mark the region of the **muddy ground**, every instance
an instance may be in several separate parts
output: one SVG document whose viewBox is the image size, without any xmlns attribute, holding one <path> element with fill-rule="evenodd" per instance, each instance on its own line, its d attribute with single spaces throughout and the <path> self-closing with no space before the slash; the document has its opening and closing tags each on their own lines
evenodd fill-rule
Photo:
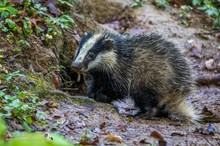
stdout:
<svg viewBox="0 0 220 146">
<path fill-rule="evenodd" d="M 73 99 L 69 98 L 64 98 L 60 99 L 51 99 L 48 101 L 58 103 L 58 106 L 48 108 L 50 111 L 46 120 L 48 126 L 39 130 L 46 131 L 55 131 L 62 134 L 69 140 L 76 143 L 80 141 L 83 144 L 102 145 L 106 144 L 129 145 L 147 145 L 145 144 L 154 145 L 220 145 L 220 125 L 219 121 L 200 123 L 191 123 L 176 121 L 164 118 L 150 120 L 140 119 L 135 119 L 119 115 L 112 105 L 103 103 L 87 102 L 77 102 Z M 202 25 L 196 25 L 189 27 L 180 24 L 183 20 L 183 18 L 179 17 L 181 10 L 177 8 L 169 7 L 164 10 L 160 10 L 151 4 L 148 3 L 141 7 L 134 9 L 134 16 L 130 23 L 132 23 L 131 27 L 125 31 L 130 33 L 153 32 L 161 34 L 180 47 L 182 52 L 188 57 L 192 65 L 195 77 L 219 73 L 219 62 L 216 64 L 220 57 L 220 50 L 218 49 L 219 39 L 215 34 L 211 34 L 197 35 L 200 33 L 206 32 L 202 27 Z M 211 114 L 213 113 L 219 115 L 220 111 L 220 90 L 219 86 L 211 85 L 200 85 L 195 92 L 188 99 L 200 110 L 209 109 Z M 118 30 L 120 29 L 120 20 L 111 20 L 103 25 Z M 109 134 L 114 134 L 116 142 L 109 141 Z M 121 141 L 117 139 L 117 136 L 121 137 Z"/>
<path fill-rule="evenodd" d="M 67 139 L 73 143 L 78 143 L 86 145 L 147 145 L 191 145 L 220 145 L 220 122 L 218 118 L 211 118 L 220 116 L 220 98 L 219 77 L 215 77 L 220 74 L 220 34 L 212 33 L 206 34 L 207 30 L 203 29 L 203 22 L 199 19 L 197 14 L 192 14 L 192 18 L 186 18 L 182 15 L 182 9 L 167 6 L 166 10 L 160 10 L 150 3 L 147 2 L 141 7 L 136 8 L 131 11 L 131 15 L 123 14 L 124 10 L 118 12 L 112 15 L 112 17 L 103 21 L 98 15 L 96 20 L 105 26 L 117 30 L 115 31 L 130 33 L 132 34 L 146 32 L 152 32 L 161 34 L 167 39 L 175 43 L 181 50 L 189 60 L 192 65 L 194 75 L 198 82 L 197 90 L 187 99 L 191 102 L 201 111 L 205 114 L 210 116 L 206 122 L 200 123 L 193 123 L 173 120 L 166 118 L 161 118 L 149 120 L 143 119 L 136 119 L 120 115 L 112 105 L 104 103 L 100 103 L 84 100 L 77 100 L 70 97 L 50 98 L 43 99 L 41 111 L 45 111 L 45 121 L 43 127 L 31 126 L 34 130 L 46 132 L 55 132 L 64 135 Z M 69 92 L 74 96 L 81 96 L 84 91 Z M 8 127 L 12 127 L 12 131 L 20 128 L 14 128 L 13 123 Z M 191 23 L 192 26 L 186 28 L 187 23 Z M 70 54 L 67 50 L 66 54 Z M 69 39 L 67 36 L 65 39 Z"/>
</svg>

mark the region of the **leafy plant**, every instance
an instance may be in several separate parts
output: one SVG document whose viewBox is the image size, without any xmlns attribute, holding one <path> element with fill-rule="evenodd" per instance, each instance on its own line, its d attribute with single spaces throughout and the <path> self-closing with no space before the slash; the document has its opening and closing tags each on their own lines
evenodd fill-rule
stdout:
<svg viewBox="0 0 220 146">
<path fill-rule="evenodd" d="M 169 4 L 169 0 L 155 0 L 154 2 L 157 7 L 160 8 L 164 8 Z"/>
<path fill-rule="evenodd" d="M 4 84 L 5 88 L 1 89 L 0 92 L 0 117 L 9 118 L 16 118 L 20 120 L 23 124 L 24 129 L 30 130 L 28 125 L 26 124 L 32 124 L 33 122 L 33 118 L 37 118 L 34 113 L 35 113 L 37 106 L 39 106 L 39 103 L 37 103 L 38 97 L 21 89 L 20 87 L 20 83 L 18 83 L 20 77 L 25 78 L 27 77 L 19 72 L 21 71 L 14 71 L 16 72 L 2 74 L 0 75 L 0 79 L 3 84 Z"/>
<path fill-rule="evenodd" d="M 68 15 L 65 14 L 61 16 L 58 18 L 48 17 L 46 21 L 48 22 L 46 23 L 51 23 L 59 26 L 64 29 L 67 28 L 65 29 L 70 29 L 71 25 L 71 24 L 75 24 L 72 26 L 76 27 L 74 20 Z"/>
<path fill-rule="evenodd" d="M 52 133 L 52 134 L 47 133 L 45 134 L 39 132 L 31 133 L 18 132 L 14 133 L 13 134 L 11 138 L 7 140 L 2 139 L 7 136 L 4 136 L 7 129 L 5 122 L 3 121 L 1 117 L 0 118 L 0 145 L 3 146 L 3 145 L 6 146 L 43 146 L 70 146 L 74 145 L 65 140 L 62 136 L 55 134 Z"/>
<path fill-rule="evenodd" d="M 45 34 L 46 36 L 49 32 L 50 35 L 58 34 L 57 31 L 56 26 L 60 27 L 64 29 L 69 29 L 75 27 L 76 27 L 76 25 L 73 19 L 67 14 L 62 14 L 59 10 L 59 9 L 56 5 L 56 4 L 68 6 L 68 7 L 72 8 L 71 0 L 64 0 L 52 1 L 49 3 L 45 3 L 42 1 L 27 0 L 23 1 L 17 1 L 3 0 L 0 4 L 0 32 L 11 32 L 15 34 L 18 34 L 20 38 L 27 37 L 29 37 L 34 33 L 39 36 L 41 36 L 41 39 L 46 39 Z M 15 3 L 16 5 L 13 4 Z"/>
<path fill-rule="evenodd" d="M 197 9 L 203 11 L 212 18 L 215 26 L 220 26 L 220 0 L 192 0 L 193 5 L 197 7 Z"/>
<path fill-rule="evenodd" d="M 0 1 L 0 16 L 3 17 L 7 17 L 9 15 L 16 15 L 18 12 L 19 11 L 12 6 L 14 6 L 11 2 L 10 4 L 10 0 L 2 0 L 4 1 Z"/>
<path fill-rule="evenodd" d="M 131 8 L 140 7 L 144 6 L 143 5 L 143 4 L 142 0 L 136 0 L 131 4 Z"/>
<path fill-rule="evenodd" d="M 18 44 L 22 46 L 26 46 L 30 47 L 30 43 L 25 40 L 21 39 L 18 41 Z"/>
</svg>

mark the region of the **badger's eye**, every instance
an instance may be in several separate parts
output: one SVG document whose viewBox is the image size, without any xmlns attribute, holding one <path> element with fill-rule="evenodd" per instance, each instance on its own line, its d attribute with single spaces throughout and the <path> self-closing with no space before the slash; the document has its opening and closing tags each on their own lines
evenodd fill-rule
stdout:
<svg viewBox="0 0 220 146">
<path fill-rule="evenodd" d="M 96 56 L 94 55 L 96 54 L 89 52 L 87 56 L 89 60 L 90 59 L 92 59 Z"/>
</svg>

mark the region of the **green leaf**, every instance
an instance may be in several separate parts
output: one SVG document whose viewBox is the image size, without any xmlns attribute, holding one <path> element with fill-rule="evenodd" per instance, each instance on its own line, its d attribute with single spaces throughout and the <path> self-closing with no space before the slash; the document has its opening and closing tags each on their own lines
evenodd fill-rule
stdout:
<svg viewBox="0 0 220 146">
<path fill-rule="evenodd" d="M 27 93 L 25 92 L 21 92 L 18 94 L 18 98 L 26 98 L 27 96 L 26 97 Z"/>
<path fill-rule="evenodd" d="M 6 130 L 7 129 L 6 124 L 2 119 L 2 117 L 0 117 L 0 135 L 4 135 L 3 134 Z"/>
<path fill-rule="evenodd" d="M 40 146 L 72 146 L 74 145 L 65 140 L 62 136 L 55 134 L 47 134 L 47 136 L 45 136 L 42 134 L 38 132 L 39 133 L 25 133 L 21 134 L 21 133 L 14 136 L 13 140 L 8 141 L 8 146 Z"/>
<path fill-rule="evenodd" d="M 2 97 L 6 94 L 4 92 L 0 91 L 0 97 Z"/>
<path fill-rule="evenodd" d="M 205 6 L 203 6 L 196 8 L 203 11 L 209 8 L 206 7 L 208 6 L 203 5 Z"/>
<path fill-rule="evenodd" d="M 12 29 L 14 31 L 16 31 L 18 29 L 18 25 L 13 21 L 10 19 L 6 19 L 5 21 L 11 30 Z"/>
<path fill-rule="evenodd" d="M 23 121 L 22 126 L 23 127 L 25 131 L 29 132 L 33 131 L 32 130 L 25 121 L 24 123 Z"/>
<path fill-rule="evenodd" d="M 205 11 L 207 15 L 208 14 L 210 16 L 218 16 L 219 14 L 219 13 L 217 9 L 213 7 L 214 8 L 208 9 Z"/>
<path fill-rule="evenodd" d="M 20 106 L 21 105 L 21 101 L 18 99 L 15 100 L 11 102 L 13 103 L 8 104 L 11 106 L 16 108 Z"/>
<path fill-rule="evenodd" d="M 11 117 L 11 113 L 7 113 L 7 114 L 0 113 L 0 117 L 2 117 L 6 118 Z"/>
<path fill-rule="evenodd" d="M 202 4 L 202 0 L 192 0 L 193 5 L 201 5 Z"/>
<path fill-rule="evenodd" d="M 6 95 L 3 97 L 7 100 L 13 100 L 15 97 L 16 96 Z"/>
<path fill-rule="evenodd" d="M 27 117 L 25 121 L 29 124 L 32 124 L 33 122 L 31 117 L 28 117 L 28 119 Z"/>
</svg>

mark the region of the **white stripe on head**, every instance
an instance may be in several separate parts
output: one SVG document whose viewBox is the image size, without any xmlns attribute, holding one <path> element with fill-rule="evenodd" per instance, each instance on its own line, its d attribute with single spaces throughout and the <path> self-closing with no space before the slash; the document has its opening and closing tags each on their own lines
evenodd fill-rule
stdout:
<svg viewBox="0 0 220 146">
<path fill-rule="evenodd" d="M 100 34 L 96 34 L 94 35 L 84 44 L 80 50 L 80 51 L 75 60 L 75 62 L 83 62 L 83 61 L 85 57 L 89 51 L 94 45 L 97 41 L 102 35 Z"/>
<path fill-rule="evenodd" d="M 112 51 L 101 53 L 99 53 L 96 58 L 96 59 L 89 63 L 87 70 L 94 68 L 98 66 L 100 66 L 100 69 L 104 69 L 105 70 L 110 69 L 110 70 L 114 68 L 114 66 L 117 62 L 116 58 L 116 54 L 112 49 Z"/>
</svg>

